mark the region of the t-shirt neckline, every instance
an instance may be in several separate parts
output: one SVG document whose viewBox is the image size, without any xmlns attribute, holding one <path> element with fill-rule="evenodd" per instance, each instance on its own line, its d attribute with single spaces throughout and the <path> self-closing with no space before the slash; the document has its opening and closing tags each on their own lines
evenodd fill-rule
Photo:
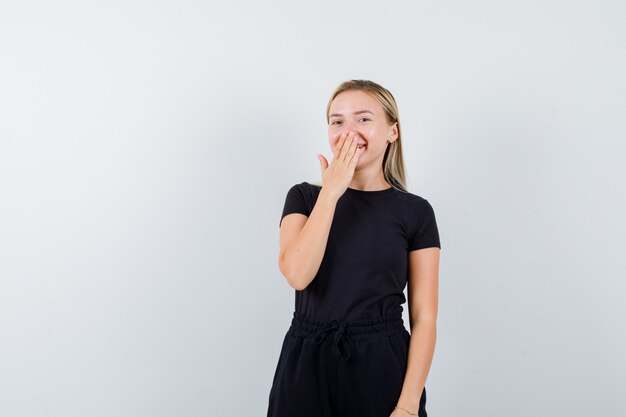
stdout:
<svg viewBox="0 0 626 417">
<path fill-rule="evenodd" d="M 349 187 L 346 189 L 346 193 L 351 193 L 357 195 L 364 195 L 362 196 L 371 195 L 384 195 L 390 193 L 395 189 L 393 185 L 388 188 L 380 190 L 362 190 L 354 189 Z M 311 184 L 305 181 L 306 184 L 313 185 L 316 187 L 321 189 L 321 186 L 313 184 Z"/>
<path fill-rule="evenodd" d="M 354 194 L 367 195 L 376 195 L 385 194 L 390 192 L 395 189 L 394 188 L 393 186 L 389 186 L 391 187 L 385 189 L 379 190 L 361 190 L 355 189 L 348 187 L 346 191 L 346 192 L 350 192 Z"/>
</svg>

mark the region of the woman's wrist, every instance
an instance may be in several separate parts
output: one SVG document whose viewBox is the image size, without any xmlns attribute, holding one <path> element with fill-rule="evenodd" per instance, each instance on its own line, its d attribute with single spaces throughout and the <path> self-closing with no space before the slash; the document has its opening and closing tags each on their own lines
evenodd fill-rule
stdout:
<svg viewBox="0 0 626 417">
<path fill-rule="evenodd" d="M 411 411 L 408 409 L 404 407 L 397 405 L 396 404 L 395 408 L 398 409 L 402 410 L 409 414 L 410 415 L 418 415 L 418 411 L 416 410 L 415 412 Z"/>
<path fill-rule="evenodd" d="M 323 187 L 322 187 L 318 196 L 318 200 L 324 200 L 330 204 L 337 204 L 338 201 L 340 197 L 335 195 L 327 189 Z"/>
</svg>

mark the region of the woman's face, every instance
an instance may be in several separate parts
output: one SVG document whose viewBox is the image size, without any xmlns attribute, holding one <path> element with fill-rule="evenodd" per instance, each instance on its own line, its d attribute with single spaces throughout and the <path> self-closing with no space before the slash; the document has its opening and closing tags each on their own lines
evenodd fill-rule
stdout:
<svg viewBox="0 0 626 417">
<path fill-rule="evenodd" d="M 381 166 L 388 140 L 395 140 L 397 136 L 396 124 L 389 125 L 382 107 L 377 100 L 365 92 L 358 90 L 349 90 L 338 94 L 330 105 L 328 133 L 329 143 L 334 154 L 339 153 L 339 139 L 342 134 L 351 130 L 356 133 L 357 144 L 365 144 L 358 161 L 357 166 L 361 167 L 379 161 Z"/>
</svg>

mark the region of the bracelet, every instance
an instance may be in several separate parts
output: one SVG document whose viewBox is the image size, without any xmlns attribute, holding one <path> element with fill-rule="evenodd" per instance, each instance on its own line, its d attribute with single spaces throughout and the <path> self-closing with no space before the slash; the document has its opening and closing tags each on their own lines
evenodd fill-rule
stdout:
<svg viewBox="0 0 626 417">
<path fill-rule="evenodd" d="M 402 410 L 405 411 L 411 415 L 417 415 L 419 414 L 415 413 L 410 412 L 410 411 L 398 406 L 396 406 L 394 407 Z"/>
</svg>

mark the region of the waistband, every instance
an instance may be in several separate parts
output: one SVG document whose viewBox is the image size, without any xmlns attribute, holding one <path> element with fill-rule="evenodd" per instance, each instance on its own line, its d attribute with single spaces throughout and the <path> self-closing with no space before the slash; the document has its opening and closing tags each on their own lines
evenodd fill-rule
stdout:
<svg viewBox="0 0 626 417">
<path fill-rule="evenodd" d="M 326 321 L 313 318 L 304 315 L 294 310 L 289 332 L 293 336 L 308 339 L 315 343 L 321 343 L 325 340 L 327 336 L 333 335 L 332 352 L 335 358 L 340 361 L 347 360 L 350 356 L 350 351 L 349 346 L 346 342 L 355 342 L 368 340 L 374 336 L 378 338 L 395 334 L 401 331 L 406 331 L 402 317 L 402 313 L 397 311 L 391 314 L 379 318 L 355 320 L 345 320 L 337 319 Z"/>
</svg>

